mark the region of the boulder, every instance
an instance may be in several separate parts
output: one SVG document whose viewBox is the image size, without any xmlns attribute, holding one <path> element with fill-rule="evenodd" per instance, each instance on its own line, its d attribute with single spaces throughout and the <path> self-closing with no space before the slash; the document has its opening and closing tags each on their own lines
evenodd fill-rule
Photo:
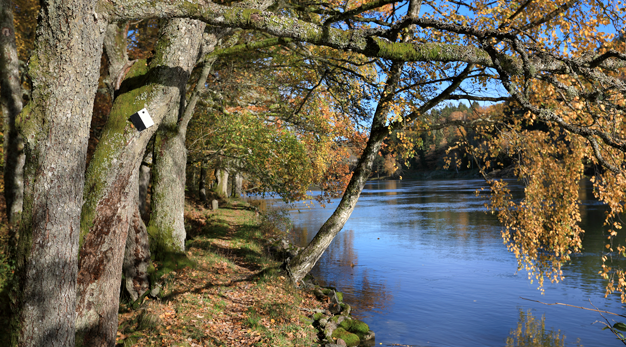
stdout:
<svg viewBox="0 0 626 347">
<path fill-rule="evenodd" d="M 358 346 L 360 343 L 360 338 L 355 334 L 351 333 L 340 327 L 336 329 L 332 333 L 331 337 L 333 338 L 342 339 L 346 344 L 346 346 Z"/>
</svg>

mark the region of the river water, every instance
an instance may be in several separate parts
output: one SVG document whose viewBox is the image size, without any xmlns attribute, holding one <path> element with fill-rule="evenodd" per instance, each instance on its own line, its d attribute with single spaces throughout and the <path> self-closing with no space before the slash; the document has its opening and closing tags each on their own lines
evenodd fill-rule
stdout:
<svg viewBox="0 0 626 347">
<path fill-rule="evenodd" d="M 597 274 L 601 267 L 601 256 L 604 245 L 602 225 L 603 209 L 593 198 L 589 185 L 581 187 L 583 227 L 586 231 L 583 244 L 585 251 L 564 267 L 565 280 L 557 284 L 546 283 L 544 296 L 537 289 L 536 282 L 531 284 L 525 271 L 516 272 L 516 259 L 503 244 L 498 223 L 495 217 L 485 212 L 486 197 L 474 194 L 485 182 L 481 180 L 441 180 L 437 181 L 376 181 L 368 182 L 351 217 L 312 272 L 323 284 L 333 286 L 345 294 L 345 301 L 352 306 L 355 315 L 365 321 L 376 334 L 376 345 L 445 346 L 614 346 L 622 344 L 607 330 L 602 331 L 601 314 L 569 307 L 544 305 L 524 300 L 519 297 L 551 303 L 558 302 L 579 306 L 592 307 L 589 300 L 600 309 L 625 314 L 618 296 L 604 297 L 604 282 Z M 323 208 L 318 205 L 311 207 L 300 204 L 290 207 L 290 213 L 295 225 L 294 240 L 302 246 L 311 239 L 336 206 L 338 199 Z"/>
</svg>

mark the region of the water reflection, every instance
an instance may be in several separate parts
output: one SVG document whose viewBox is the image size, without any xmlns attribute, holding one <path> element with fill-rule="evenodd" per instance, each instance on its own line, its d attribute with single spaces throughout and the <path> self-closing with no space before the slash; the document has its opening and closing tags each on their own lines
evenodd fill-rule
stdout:
<svg viewBox="0 0 626 347">
<path fill-rule="evenodd" d="M 519 320 L 516 329 L 511 330 L 510 335 L 506 341 L 506 347 L 540 347 L 544 346 L 557 347 L 564 347 L 566 336 L 562 335 L 560 331 L 546 328 L 545 315 L 542 315 L 540 319 L 536 319 L 533 315 L 530 309 L 526 311 L 520 308 L 519 311 Z M 578 340 L 577 342 L 577 346 L 582 346 Z"/>
<path fill-rule="evenodd" d="M 373 310 L 382 311 L 392 299 L 391 293 L 386 287 L 385 283 L 370 280 L 372 270 L 359 264 L 358 252 L 354 246 L 355 230 L 344 230 L 334 240 L 311 272 L 312 275 L 319 279 L 322 285 L 336 287 L 344 293 L 345 301 L 354 307 L 353 315 L 358 318 L 364 318 L 358 313 Z M 293 241 L 303 247 L 314 235 L 310 235 L 307 227 L 296 227 L 291 236 Z M 325 269 L 333 269 L 331 273 Z"/>
<path fill-rule="evenodd" d="M 596 306 L 615 312 L 624 312 L 617 296 L 603 297 L 605 282 L 597 275 L 605 242 L 603 226 L 604 209 L 594 200 L 590 185 L 582 187 L 581 195 L 584 236 L 583 241 L 584 253 L 576 256 L 563 269 L 566 280 L 558 284 L 547 283 L 543 297 L 535 284 L 530 284 L 524 272 L 516 273 L 517 262 L 502 243 L 499 223 L 493 215 L 485 213 L 485 196 L 475 196 L 475 191 L 485 184 L 479 180 L 457 181 L 412 181 L 368 182 L 351 218 L 312 271 L 324 284 L 336 287 L 346 294 L 345 299 L 359 316 L 377 333 L 377 343 L 392 344 L 448 346 L 501 346 L 510 338 L 511 346 L 532 346 L 526 336 L 538 337 L 536 346 L 613 346 L 616 338 L 592 323 L 598 319 L 597 314 L 567 308 L 543 305 L 521 300 L 520 296 L 546 302 L 562 302 L 585 307 L 590 298 Z M 297 244 L 305 246 L 337 206 L 337 199 L 324 208 L 299 206 L 290 210 L 296 227 L 292 236 Z M 509 336 L 513 326 L 520 332 Z"/>
</svg>

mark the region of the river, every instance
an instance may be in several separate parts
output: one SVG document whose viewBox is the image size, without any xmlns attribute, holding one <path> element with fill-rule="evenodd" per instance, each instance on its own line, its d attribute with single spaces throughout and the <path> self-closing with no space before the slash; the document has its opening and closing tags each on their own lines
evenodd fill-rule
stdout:
<svg viewBox="0 0 626 347">
<path fill-rule="evenodd" d="M 447 346 L 613 346 L 622 344 L 607 330 L 602 330 L 600 314 L 569 307 L 544 305 L 524 300 L 519 297 L 551 303 L 558 302 L 579 306 L 592 307 L 589 300 L 600 309 L 624 314 L 618 295 L 604 299 L 604 281 L 596 274 L 600 269 L 604 240 L 602 227 L 603 207 L 594 201 L 589 184 L 581 188 L 583 227 L 586 231 L 583 243 L 585 251 L 563 267 L 565 278 L 560 284 L 545 284 L 545 295 L 538 291 L 536 282 L 531 284 L 525 271 L 516 272 L 517 265 L 514 255 L 508 252 L 500 235 L 501 228 L 493 215 L 485 213 L 486 198 L 475 194 L 485 183 L 481 180 L 439 180 L 435 181 L 369 181 L 351 217 L 312 272 L 323 284 L 333 286 L 345 293 L 345 301 L 352 305 L 355 315 L 365 321 L 376 334 L 376 345 Z M 290 215 L 295 225 L 292 238 L 303 247 L 333 211 L 339 200 L 334 200 L 324 208 L 316 204 L 312 208 L 301 204 L 290 207 Z"/>
</svg>

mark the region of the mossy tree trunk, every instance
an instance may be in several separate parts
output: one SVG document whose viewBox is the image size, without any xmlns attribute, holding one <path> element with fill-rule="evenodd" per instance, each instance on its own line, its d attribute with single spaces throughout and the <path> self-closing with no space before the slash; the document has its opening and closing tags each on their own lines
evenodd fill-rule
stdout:
<svg viewBox="0 0 626 347">
<path fill-rule="evenodd" d="M 4 191 L 9 223 L 13 224 L 18 218 L 22 210 L 23 198 L 23 171 L 25 158 L 23 150 L 23 140 L 17 129 L 15 122 L 23 107 L 22 98 L 22 91 L 20 83 L 19 67 L 13 18 L 13 0 L 0 0 L 0 27 L 2 31 L 0 38 L 0 91 L 0 105 L 2 109 L 4 125 L 3 139 L 4 153 Z M 17 230 L 12 226 L 12 243 L 16 242 L 17 236 L 13 233 Z"/>
<path fill-rule="evenodd" d="M 159 129 L 155 138 L 153 156 L 151 202 L 151 213 L 148 229 L 151 239 L 151 248 L 156 259 L 161 259 L 169 253 L 180 253 L 185 251 L 186 232 L 184 226 L 185 189 L 187 154 L 187 150 L 185 145 L 187 126 L 192 117 L 201 90 L 203 90 L 214 59 L 205 62 L 189 102 L 185 102 L 185 94 L 181 95 L 180 106 L 177 110 L 167 115 Z M 204 54 L 212 53 L 217 43 L 217 37 L 213 34 L 207 34 L 204 38 L 204 46 L 202 50 Z"/>
<path fill-rule="evenodd" d="M 185 145 L 185 134 L 180 132 L 178 124 L 179 112 L 175 111 L 167 115 L 163 123 L 156 134 L 153 153 L 154 159 L 152 174 L 151 214 L 148 228 L 151 236 L 152 248 L 156 252 L 155 256 L 159 259 L 172 252 L 177 253 L 184 252 L 186 235 L 184 224 L 185 182 L 187 153 Z"/>
<path fill-rule="evenodd" d="M 97 2 L 81 0 L 49 0 L 41 2 L 35 45 L 29 64 L 29 73 L 33 87 L 29 104 L 23 109 L 16 122 L 24 140 L 24 151 L 27 159 L 24 169 L 24 203 L 19 225 L 19 239 L 17 245 L 15 280 L 12 290 L 12 344 L 22 346 L 74 346 L 75 337 L 76 281 L 78 254 L 78 236 L 80 229 L 80 213 L 83 202 L 83 188 L 88 139 L 94 100 L 98 84 L 104 34 L 108 20 L 102 16 L 95 16 Z"/>
<path fill-rule="evenodd" d="M 197 59 L 197 53 L 204 24 L 187 19 L 175 19 L 170 21 L 161 29 L 155 56 L 148 67 L 145 61 L 137 61 L 132 65 L 119 89 L 106 125 L 86 174 L 85 199 L 81 217 L 81 244 L 77 291 L 77 303 L 76 344 L 84 346 L 111 346 L 115 344 L 120 283 L 127 234 L 136 209 L 137 186 L 132 182 L 138 181 L 139 169 L 147 144 L 164 118 L 180 108 L 180 100 L 191 71 Z M 156 125 L 139 133 L 128 120 L 129 116 L 145 107 Z"/>
</svg>

